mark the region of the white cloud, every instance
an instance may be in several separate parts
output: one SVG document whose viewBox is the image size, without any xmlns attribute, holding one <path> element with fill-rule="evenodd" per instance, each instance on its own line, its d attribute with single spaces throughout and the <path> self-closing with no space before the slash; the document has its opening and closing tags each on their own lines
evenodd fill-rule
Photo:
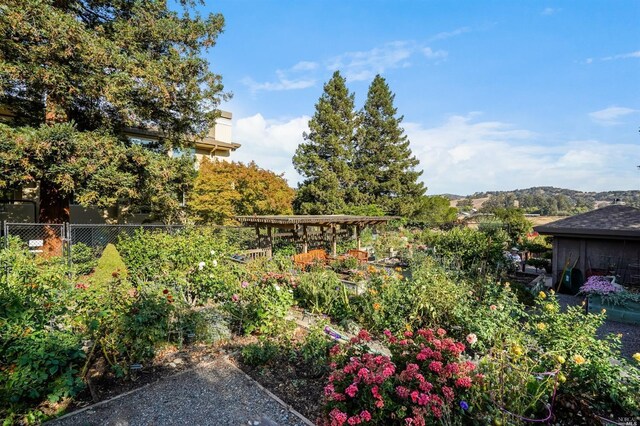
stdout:
<svg viewBox="0 0 640 426">
<path fill-rule="evenodd" d="M 471 194 L 477 191 L 514 189 L 545 185 L 585 190 L 606 190 L 627 188 L 632 179 L 637 179 L 634 160 L 640 156 L 640 146 L 625 144 L 608 144 L 597 140 L 575 141 L 561 141 L 552 145 L 542 145 L 544 138 L 534 132 L 497 121 L 475 121 L 479 114 L 471 114 L 464 116 L 451 116 L 440 127 L 426 128 L 416 123 L 405 123 L 405 130 L 411 141 L 411 147 L 424 171 L 422 178 L 431 194 L 444 193 Z"/>
<path fill-rule="evenodd" d="M 254 161 L 260 166 L 279 173 L 283 173 L 290 186 L 295 187 L 300 179 L 292 164 L 292 158 L 298 145 L 303 141 L 302 133 L 308 130 L 308 122 L 311 117 L 303 116 L 285 120 L 267 120 L 260 113 L 252 116 L 238 119 L 235 123 L 234 132 L 234 140 L 243 145 L 231 155 L 233 160 L 245 162 Z"/>
<path fill-rule="evenodd" d="M 599 58 L 587 58 L 585 61 L 586 64 L 592 64 L 595 60 L 604 61 L 610 61 L 614 60 L 627 59 L 640 58 L 640 50 L 635 51 L 622 54 L 613 55 Z"/>
<path fill-rule="evenodd" d="M 542 10 L 541 15 L 546 16 L 554 15 L 555 14 L 560 12 L 562 10 L 558 8 L 546 7 L 546 8 Z"/>
<path fill-rule="evenodd" d="M 433 51 L 430 47 L 426 47 L 422 49 L 423 54 L 428 58 L 431 59 L 437 59 L 444 58 L 448 56 L 448 52 L 441 50 Z"/>
<path fill-rule="evenodd" d="M 429 38 L 429 41 L 433 41 L 442 40 L 458 36 L 459 35 L 470 32 L 472 28 L 468 27 L 461 27 L 452 31 L 446 32 L 440 32 Z"/>
<path fill-rule="evenodd" d="M 388 69 L 403 68 L 411 65 L 410 59 L 415 54 L 421 52 L 429 59 L 441 59 L 447 57 L 447 52 L 443 50 L 434 51 L 428 47 L 421 46 L 412 41 L 394 41 L 374 48 L 367 51 L 357 51 L 344 53 L 329 60 L 327 66 L 328 70 L 339 70 L 344 73 L 345 77 L 351 81 L 356 81 L 371 80 L 376 74 L 380 74 Z"/>
<path fill-rule="evenodd" d="M 623 107 L 612 106 L 602 110 L 596 111 L 588 114 L 591 119 L 595 122 L 602 125 L 613 125 L 621 123 L 618 119 L 630 114 L 640 112 L 639 110 Z"/>
<path fill-rule="evenodd" d="M 627 53 L 615 55 L 601 58 L 602 61 L 606 61 L 622 59 L 636 58 L 640 58 L 640 50 L 632 52 Z"/>
<path fill-rule="evenodd" d="M 271 82 L 257 82 L 250 77 L 246 77 L 240 81 L 249 88 L 251 92 L 266 91 L 273 91 L 296 90 L 312 87 L 316 84 L 316 79 L 308 73 L 314 70 L 318 67 L 318 63 L 307 61 L 300 61 L 289 69 L 283 70 L 276 70 L 277 81 Z M 290 76 L 295 74 L 295 78 Z"/>
<path fill-rule="evenodd" d="M 318 66 L 319 65 L 315 62 L 307 61 L 300 61 L 291 68 L 292 71 L 308 71 L 315 70 Z"/>
<path fill-rule="evenodd" d="M 417 123 L 403 123 L 411 144 L 411 149 L 419 160 L 424 173 L 421 178 L 429 189 L 428 194 L 446 193 L 471 194 L 477 191 L 506 190 L 536 186 L 552 186 L 583 190 L 629 189 L 629 182 L 638 182 L 636 161 L 640 156 L 640 145 L 611 143 L 595 140 L 569 140 L 543 144 L 546 139 L 543 135 L 499 121 L 480 121 L 481 114 L 476 112 L 465 115 L 454 115 L 438 126 L 429 128 Z M 235 139 L 243 146 L 232 154 L 232 159 L 245 162 L 254 161 L 260 166 L 284 174 L 290 186 L 296 187 L 301 178 L 293 168 L 292 158 L 298 145 L 303 142 L 302 133 L 308 130 L 308 115 L 282 120 L 271 120 L 257 114 L 235 121 Z"/>
</svg>

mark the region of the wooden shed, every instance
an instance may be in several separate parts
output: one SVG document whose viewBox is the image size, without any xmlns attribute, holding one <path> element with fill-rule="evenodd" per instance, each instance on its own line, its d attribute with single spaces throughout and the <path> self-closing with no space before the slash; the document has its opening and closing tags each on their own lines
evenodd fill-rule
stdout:
<svg viewBox="0 0 640 426">
<path fill-rule="evenodd" d="M 565 267 L 574 265 L 585 279 L 592 275 L 615 275 L 618 282 L 627 285 L 636 286 L 640 285 L 640 209 L 625 205 L 612 205 L 535 227 L 533 229 L 541 234 L 553 236 L 553 254 L 552 263 L 554 284 L 559 280 Z"/>
</svg>

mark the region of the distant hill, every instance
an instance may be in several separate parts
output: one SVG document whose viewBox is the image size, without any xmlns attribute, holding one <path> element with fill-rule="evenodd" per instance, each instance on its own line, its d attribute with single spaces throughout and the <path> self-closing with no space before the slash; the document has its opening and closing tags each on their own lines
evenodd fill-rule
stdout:
<svg viewBox="0 0 640 426">
<path fill-rule="evenodd" d="M 500 207 L 509 207 L 518 206 L 527 213 L 537 213 L 543 215 L 569 215 L 584 212 L 616 202 L 622 202 L 626 204 L 640 207 L 640 191 L 636 190 L 618 191 L 588 192 L 552 187 L 535 187 L 524 189 L 518 189 L 511 191 L 493 191 L 481 192 L 465 197 L 450 198 L 452 206 L 458 207 L 464 210 L 473 208 L 483 210 L 490 210 Z"/>
</svg>

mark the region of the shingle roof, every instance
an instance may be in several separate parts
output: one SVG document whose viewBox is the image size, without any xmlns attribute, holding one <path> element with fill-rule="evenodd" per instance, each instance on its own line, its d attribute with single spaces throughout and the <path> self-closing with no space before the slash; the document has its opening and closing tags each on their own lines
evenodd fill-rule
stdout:
<svg viewBox="0 0 640 426">
<path fill-rule="evenodd" d="M 559 235 L 582 235 L 622 237 L 640 238 L 640 209 L 624 205 L 612 205 L 605 207 L 535 227 L 534 230 L 542 234 Z"/>
</svg>

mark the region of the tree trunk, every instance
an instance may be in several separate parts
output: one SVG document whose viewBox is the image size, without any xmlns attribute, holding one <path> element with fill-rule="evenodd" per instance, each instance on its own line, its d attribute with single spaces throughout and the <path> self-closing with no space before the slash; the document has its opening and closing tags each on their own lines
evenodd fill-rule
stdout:
<svg viewBox="0 0 640 426">
<path fill-rule="evenodd" d="M 39 221 L 42 223 L 60 223 L 69 222 L 70 216 L 70 203 L 69 196 L 61 194 L 56 185 L 45 180 L 40 182 L 40 210 Z"/>
</svg>

